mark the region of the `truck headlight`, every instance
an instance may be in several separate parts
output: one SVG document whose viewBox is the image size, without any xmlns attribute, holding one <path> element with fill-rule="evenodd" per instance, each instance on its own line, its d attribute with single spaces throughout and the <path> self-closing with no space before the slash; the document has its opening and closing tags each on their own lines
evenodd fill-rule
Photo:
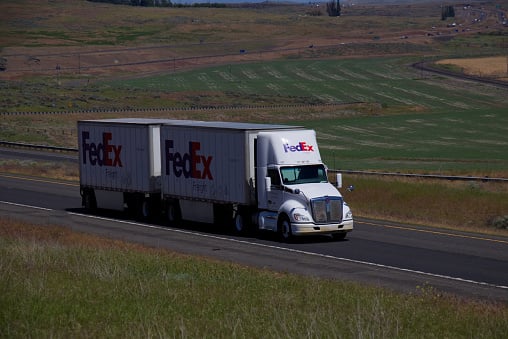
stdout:
<svg viewBox="0 0 508 339">
<path fill-rule="evenodd" d="M 310 221 L 310 218 L 308 214 L 300 213 L 301 212 L 297 212 L 293 213 L 293 219 L 298 222 L 305 221 Z"/>
<path fill-rule="evenodd" d="M 353 215 L 351 210 L 345 201 L 344 203 L 344 219 L 352 219 L 353 217 Z"/>
</svg>

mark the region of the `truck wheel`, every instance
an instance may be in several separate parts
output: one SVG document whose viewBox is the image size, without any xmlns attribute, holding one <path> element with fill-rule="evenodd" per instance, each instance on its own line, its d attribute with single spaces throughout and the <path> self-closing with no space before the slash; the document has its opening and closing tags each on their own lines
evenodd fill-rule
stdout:
<svg viewBox="0 0 508 339">
<path fill-rule="evenodd" d="M 286 217 L 283 217 L 280 222 L 278 228 L 280 239 L 285 242 L 289 242 L 291 240 L 292 236 L 292 232 L 290 220 Z"/>
<path fill-rule="evenodd" d="M 246 222 L 245 216 L 241 213 L 236 213 L 234 220 L 234 229 L 236 233 L 242 235 L 246 233 L 248 228 Z"/>
</svg>

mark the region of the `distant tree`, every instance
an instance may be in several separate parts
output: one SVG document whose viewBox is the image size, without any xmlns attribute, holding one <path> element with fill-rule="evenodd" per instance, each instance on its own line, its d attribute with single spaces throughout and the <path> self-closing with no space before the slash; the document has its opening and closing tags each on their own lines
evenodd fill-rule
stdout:
<svg viewBox="0 0 508 339">
<path fill-rule="evenodd" d="M 455 17 L 455 15 L 454 6 L 449 6 L 449 15 L 447 16 L 451 17 Z"/>
<path fill-rule="evenodd" d="M 7 59 L 6 59 L 2 57 L 0 57 L 0 71 L 5 71 L 7 68 Z"/>
<path fill-rule="evenodd" d="M 332 0 L 326 4 L 326 9 L 329 16 L 340 16 L 341 13 L 340 0 Z"/>
<path fill-rule="evenodd" d="M 441 14 L 441 20 L 446 20 L 446 18 L 451 17 L 455 17 L 455 15 L 454 6 L 450 6 L 446 5 L 448 6 L 442 6 L 441 9 L 442 9 Z"/>
</svg>

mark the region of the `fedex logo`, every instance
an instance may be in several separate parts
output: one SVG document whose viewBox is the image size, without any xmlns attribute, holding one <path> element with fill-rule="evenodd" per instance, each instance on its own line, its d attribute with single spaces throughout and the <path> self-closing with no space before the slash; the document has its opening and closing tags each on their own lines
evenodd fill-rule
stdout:
<svg viewBox="0 0 508 339">
<path fill-rule="evenodd" d="M 305 142 L 303 141 L 301 142 L 300 142 L 296 145 L 291 145 L 287 144 L 287 143 L 282 146 L 284 146 L 284 150 L 286 153 L 291 152 L 314 152 L 313 145 L 309 145 Z"/>
<path fill-rule="evenodd" d="M 120 145 L 111 144 L 112 136 L 112 132 L 106 132 L 102 133 L 102 142 L 97 144 L 93 142 L 89 142 L 90 134 L 88 131 L 82 131 L 82 158 L 83 164 L 87 164 L 88 160 L 92 166 L 99 165 L 97 166 L 116 167 L 122 167 L 121 154 L 122 146 Z"/>
<path fill-rule="evenodd" d="M 174 140 L 165 140 L 165 153 L 166 175 L 171 175 L 171 171 L 176 177 L 180 177 L 183 174 L 185 178 L 206 179 L 213 180 L 213 178 L 210 167 L 213 157 L 200 154 L 201 144 L 200 142 L 194 142 L 190 141 L 189 144 L 188 153 L 184 153 L 183 155 L 179 152 L 174 151 Z"/>
</svg>

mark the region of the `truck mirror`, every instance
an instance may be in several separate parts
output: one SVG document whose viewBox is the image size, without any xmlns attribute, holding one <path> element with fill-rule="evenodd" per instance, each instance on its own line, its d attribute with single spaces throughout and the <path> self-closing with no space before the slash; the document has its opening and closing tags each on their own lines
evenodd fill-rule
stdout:
<svg viewBox="0 0 508 339">
<path fill-rule="evenodd" d="M 342 188 L 342 174 L 340 173 L 336 173 L 336 182 L 337 188 Z"/>
<path fill-rule="evenodd" d="M 271 190 L 271 178 L 269 177 L 265 177 L 265 190 L 268 192 L 272 191 Z"/>
</svg>

